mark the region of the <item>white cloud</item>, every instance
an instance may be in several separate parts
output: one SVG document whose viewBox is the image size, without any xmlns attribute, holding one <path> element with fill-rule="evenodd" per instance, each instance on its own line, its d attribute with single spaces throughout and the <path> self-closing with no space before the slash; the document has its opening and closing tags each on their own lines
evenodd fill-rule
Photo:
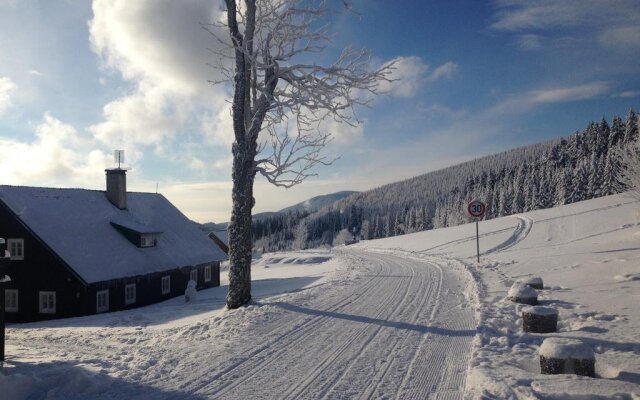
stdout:
<svg viewBox="0 0 640 400">
<path fill-rule="evenodd" d="M 17 90 L 17 86 L 10 78 L 6 77 L 0 77 L 0 117 L 13 105 L 12 98 L 13 93 Z"/>
<path fill-rule="evenodd" d="M 201 28 L 200 23 L 208 23 L 217 18 L 222 11 L 214 2 L 199 0 L 187 2 L 177 2 L 170 0 L 144 0 L 133 2 L 126 0 L 93 0 L 94 17 L 89 24 L 91 46 L 95 53 L 99 55 L 107 71 L 115 71 L 134 85 L 133 89 L 105 105 L 103 110 L 104 120 L 90 127 L 96 138 L 113 148 L 124 148 L 136 155 L 143 155 L 142 147 L 154 148 L 158 155 L 171 155 L 168 159 L 183 160 L 188 158 L 189 154 L 175 155 L 193 148 L 189 144 L 195 141 L 193 135 L 200 135 L 203 146 L 226 145 L 226 141 L 215 136 L 226 132 L 228 115 L 221 117 L 226 106 L 224 99 L 227 94 L 223 87 L 212 87 L 206 80 L 218 78 L 218 72 L 206 64 L 215 62 L 207 49 L 216 46 L 217 42 Z M 205 166 L 201 163 L 189 161 L 186 166 L 198 169 Z"/>
<path fill-rule="evenodd" d="M 600 43 L 608 47 L 625 49 L 623 48 L 633 48 L 637 49 L 640 48 L 640 25 L 635 26 L 616 27 L 604 30 L 599 36 Z"/>
<path fill-rule="evenodd" d="M 540 35 L 532 34 L 525 34 L 519 36 L 517 40 L 518 47 L 523 50 L 537 50 L 542 48 L 542 43 Z"/>
<path fill-rule="evenodd" d="M 0 139 L 0 168 L 3 172 L 3 182 L 10 184 L 28 184 L 42 186 L 57 186 L 102 187 L 104 168 L 110 165 L 112 161 L 111 156 L 97 149 L 93 141 L 82 138 L 75 128 L 47 114 L 41 123 L 35 127 L 35 139 L 30 142 L 21 141 L 12 139 Z"/>
<path fill-rule="evenodd" d="M 536 1 L 522 0 L 495 0 L 496 11 L 490 28 L 498 31 L 519 32 L 527 32 L 531 35 L 521 35 L 518 42 L 520 48 L 528 50 L 541 44 L 533 35 L 543 31 L 553 31 L 556 38 L 561 37 L 570 37 L 591 40 L 596 40 L 601 44 L 609 48 L 624 47 L 640 47 L 639 23 L 640 19 L 640 10 L 637 0 L 540 0 Z"/>
<path fill-rule="evenodd" d="M 632 91 L 623 91 L 623 92 L 612 95 L 612 97 L 627 98 L 631 98 L 640 96 L 640 91 L 636 91 L 630 90 Z"/>
<path fill-rule="evenodd" d="M 393 63 L 393 69 L 389 77 L 393 81 L 389 82 L 381 82 L 378 89 L 382 92 L 387 92 L 394 96 L 408 98 L 417 95 L 425 84 L 442 79 L 451 78 L 457 69 L 457 64 L 451 61 L 445 63 L 432 70 L 420 57 L 411 56 L 409 57 L 398 57 L 386 63 L 387 65 Z"/>
<path fill-rule="evenodd" d="M 604 94 L 610 91 L 610 85 L 605 82 L 594 82 L 576 86 L 539 90 L 535 90 L 530 93 L 531 101 L 535 103 L 552 103 L 584 100 L 593 98 Z"/>
</svg>

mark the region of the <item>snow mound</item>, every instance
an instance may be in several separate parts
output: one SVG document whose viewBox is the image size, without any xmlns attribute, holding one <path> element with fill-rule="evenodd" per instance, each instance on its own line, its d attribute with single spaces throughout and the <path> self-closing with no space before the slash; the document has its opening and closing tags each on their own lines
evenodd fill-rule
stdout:
<svg viewBox="0 0 640 400">
<path fill-rule="evenodd" d="M 517 298 L 524 299 L 535 298 L 537 297 L 537 293 L 534 289 L 527 285 L 519 282 L 515 282 L 509 290 L 507 296 L 509 298 L 513 298 L 513 299 Z"/>
<path fill-rule="evenodd" d="M 519 282 L 526 285 L 542 287 L 543 285 L 543 281 L 541 277 L 532 277 L 520 279 Z"/>
<path fill-rule="evenodd" d="M 578 359 L 582 360 L 587 359 L 594 359 L 595 357 L 593 350 L 583 342 L 577 339 L 561 338 L 546 338 L 539 349 L 539 355 L 549 359 Z"/>
</svg>

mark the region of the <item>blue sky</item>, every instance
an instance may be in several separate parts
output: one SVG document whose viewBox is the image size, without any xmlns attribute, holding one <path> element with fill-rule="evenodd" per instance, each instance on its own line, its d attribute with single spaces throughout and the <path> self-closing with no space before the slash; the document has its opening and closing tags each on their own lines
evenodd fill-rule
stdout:
<svg viewBox="0 0 640 400">
<path fill-rule="evenodd" d="M 331 20 L 335 48 L 317 56 L 317 62 L 329 62 L 344 45 L 371 49 L 377 66 L 396 59 L 395 82 L 384 87 L 389 93 L 376 99 L 370 108 L 358 112 L 364 122 L 360 127 L 330 126 L 336 140 L 325 152 L 342 157 L 331 166 L 317 169 L 318 176 L 290 190 L 273 188 L 258 176 L 256 183 L 256 212 L 279 209 L 313 196 L 340 190 L 364 190 L 486 154 L 573 133 L 592 120 L 626 114 L 630 107 L 640 109 L 640 3 L 635 0 L 572 0 L 418 1 L 356 0 L 352 2 L 357 14 L 345 13 Z M 230 208 L 230 143 L 232 135 L 228 109 L 229 87 L 207 84 L 217 73 L 205 64 L 214 60 L 206 48 L 216 45 L 198 26 L 220 15 L 222 1 L 118 0 L 71 1 L 0 0 L 0 184 L 103 188 L 105 167 L 113 166 L 112 149 L 126 149 L 130 190 L 155 191 L 156 186 L 188 216 L 199 221 L 227 221 Z"/>
</svg>

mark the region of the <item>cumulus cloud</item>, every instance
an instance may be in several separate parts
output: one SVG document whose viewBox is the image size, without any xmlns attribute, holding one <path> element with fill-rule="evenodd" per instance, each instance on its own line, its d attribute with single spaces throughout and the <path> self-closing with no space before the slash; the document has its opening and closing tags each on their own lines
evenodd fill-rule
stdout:
<svg viewBox="0 0 640 400">
<path fill-rule="evenodd" d="M 393 63 L 393 69 L 390 75 L 391 82 L 381 82 L 379 86 L 380 91 L 389 93 L 394 96 L 407 98 L 415 96 L 424 85 L 428 83 L 443 79 L 451 78 L 457 69 L 457 64 L 451 61 L 445 63 L 433 69 L 419 57 L 413 56 L 408 57 L 398 57 L 388 62 L 387 64 Z"/>
<path fill-rule="evenodd" d="M 575 86 L 540 90 L 535 90 L 530 93 L 532 103 L 552 103 L 583 100 L 590 99 L 604 94 L 610 91 L 610 85 L 606 82 L 594 82 Z"/>
<path fill-rule="evenodd" d="M 0 116 L 4 114 L 12 105 L 12 95 L 18 87 L 10 78 L 6 77 L 0 77 Z"/>
<path fill-rule="evenodd" d="M 111 165 L 111 156 L 99 150 L 91 140 L 82 138 L 78 133 L 76 129 L 50 115 L 46 114 L 41 122 L 35 127 L 35 138 L 31 142 L 12 139 L 0 139 L 0 168 L 3 172 L 4 182 L 10 184 L 22 184 L 32 182 L 39 185 L 93 187 L 101 187 L 103 182 L 103 172 L 105 167 Z"/>
<path fill-rule="evenodd" d="M 88 128 L 97 138 L 110 147 L 125 148 L 133 154 L 132 162 L 136 160 L 135 156 L 143 154 L 142 147 L 154 148 L 158 155 L 172 154 L 173 159 L 187 158 L 187 154 L 176 156 L 178 152 L 186 152 L 194 134 L 205 135 L 204 145 L 221 145 L 224 140 L 215 140 L 215 134 L 226 131 L 226 119 L 218 117 L 226 107 L 224 100 L 226 93 L 223 87 L 213 88 L 206 81 L 219 79 L 218 72 L 206 64 L 213 62 L 212 55 L 206 50 L 218 43 L 200 27 L 200 23 L 208 23 L 219 16 L 221 9 L 212 1 L 196 0 L 186 3 L 169 0 L 141 0 L 133 3 L 127 0 L 93 0 L 93 19 L 89 22 L 90 40 L 93 51 L 99 56 L 106 71 L 116 72 L 133 85 L 129 91 L 106 104 L 103 109 L 104 120 Z M 190 168 L 202 168 L 204 164 L 195 161 L 187 163 Z"/>
</svg>

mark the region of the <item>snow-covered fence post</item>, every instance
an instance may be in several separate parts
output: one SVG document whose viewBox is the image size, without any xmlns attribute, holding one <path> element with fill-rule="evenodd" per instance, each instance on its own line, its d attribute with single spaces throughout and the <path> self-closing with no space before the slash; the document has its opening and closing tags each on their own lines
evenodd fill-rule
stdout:
<svg viewBox="0 0 640 400">
<path fill-rule="evenodd" d="M 546 333 L 556 332 L 557 330 L 558 311 L 555 309 L 550 307 L 536 306 L 529 306 L 522 309 L 523 327 L 523 332 Z"/>
<path fill-rule="evenodd" d="M 510 300 L 517 303 L 532 305 L 537 305 L 538 301 L 537 297 L 537 293 L 534 289 L 529 286 L 519 282 L 515 282 L 508 292 L 507 297 Z"/>
<path fill-rule="evenodd" d="M 518 282 L 520 282 L 531 287 L 535 289 L 543 289 L 544 287 L 542 278 L 537 276 L 535 277 L 523 278 L 523 279 Z"/>
<path fill-rule="evenodd" d="M 584 376 L 595 377 L 595 356 L 593 350 L 584 343 L 578 340 L 565 338 L 549 338 L 544 340 L 539 350 L 541 370 L 541 374 L 574 374 Z"/>
</svg>

